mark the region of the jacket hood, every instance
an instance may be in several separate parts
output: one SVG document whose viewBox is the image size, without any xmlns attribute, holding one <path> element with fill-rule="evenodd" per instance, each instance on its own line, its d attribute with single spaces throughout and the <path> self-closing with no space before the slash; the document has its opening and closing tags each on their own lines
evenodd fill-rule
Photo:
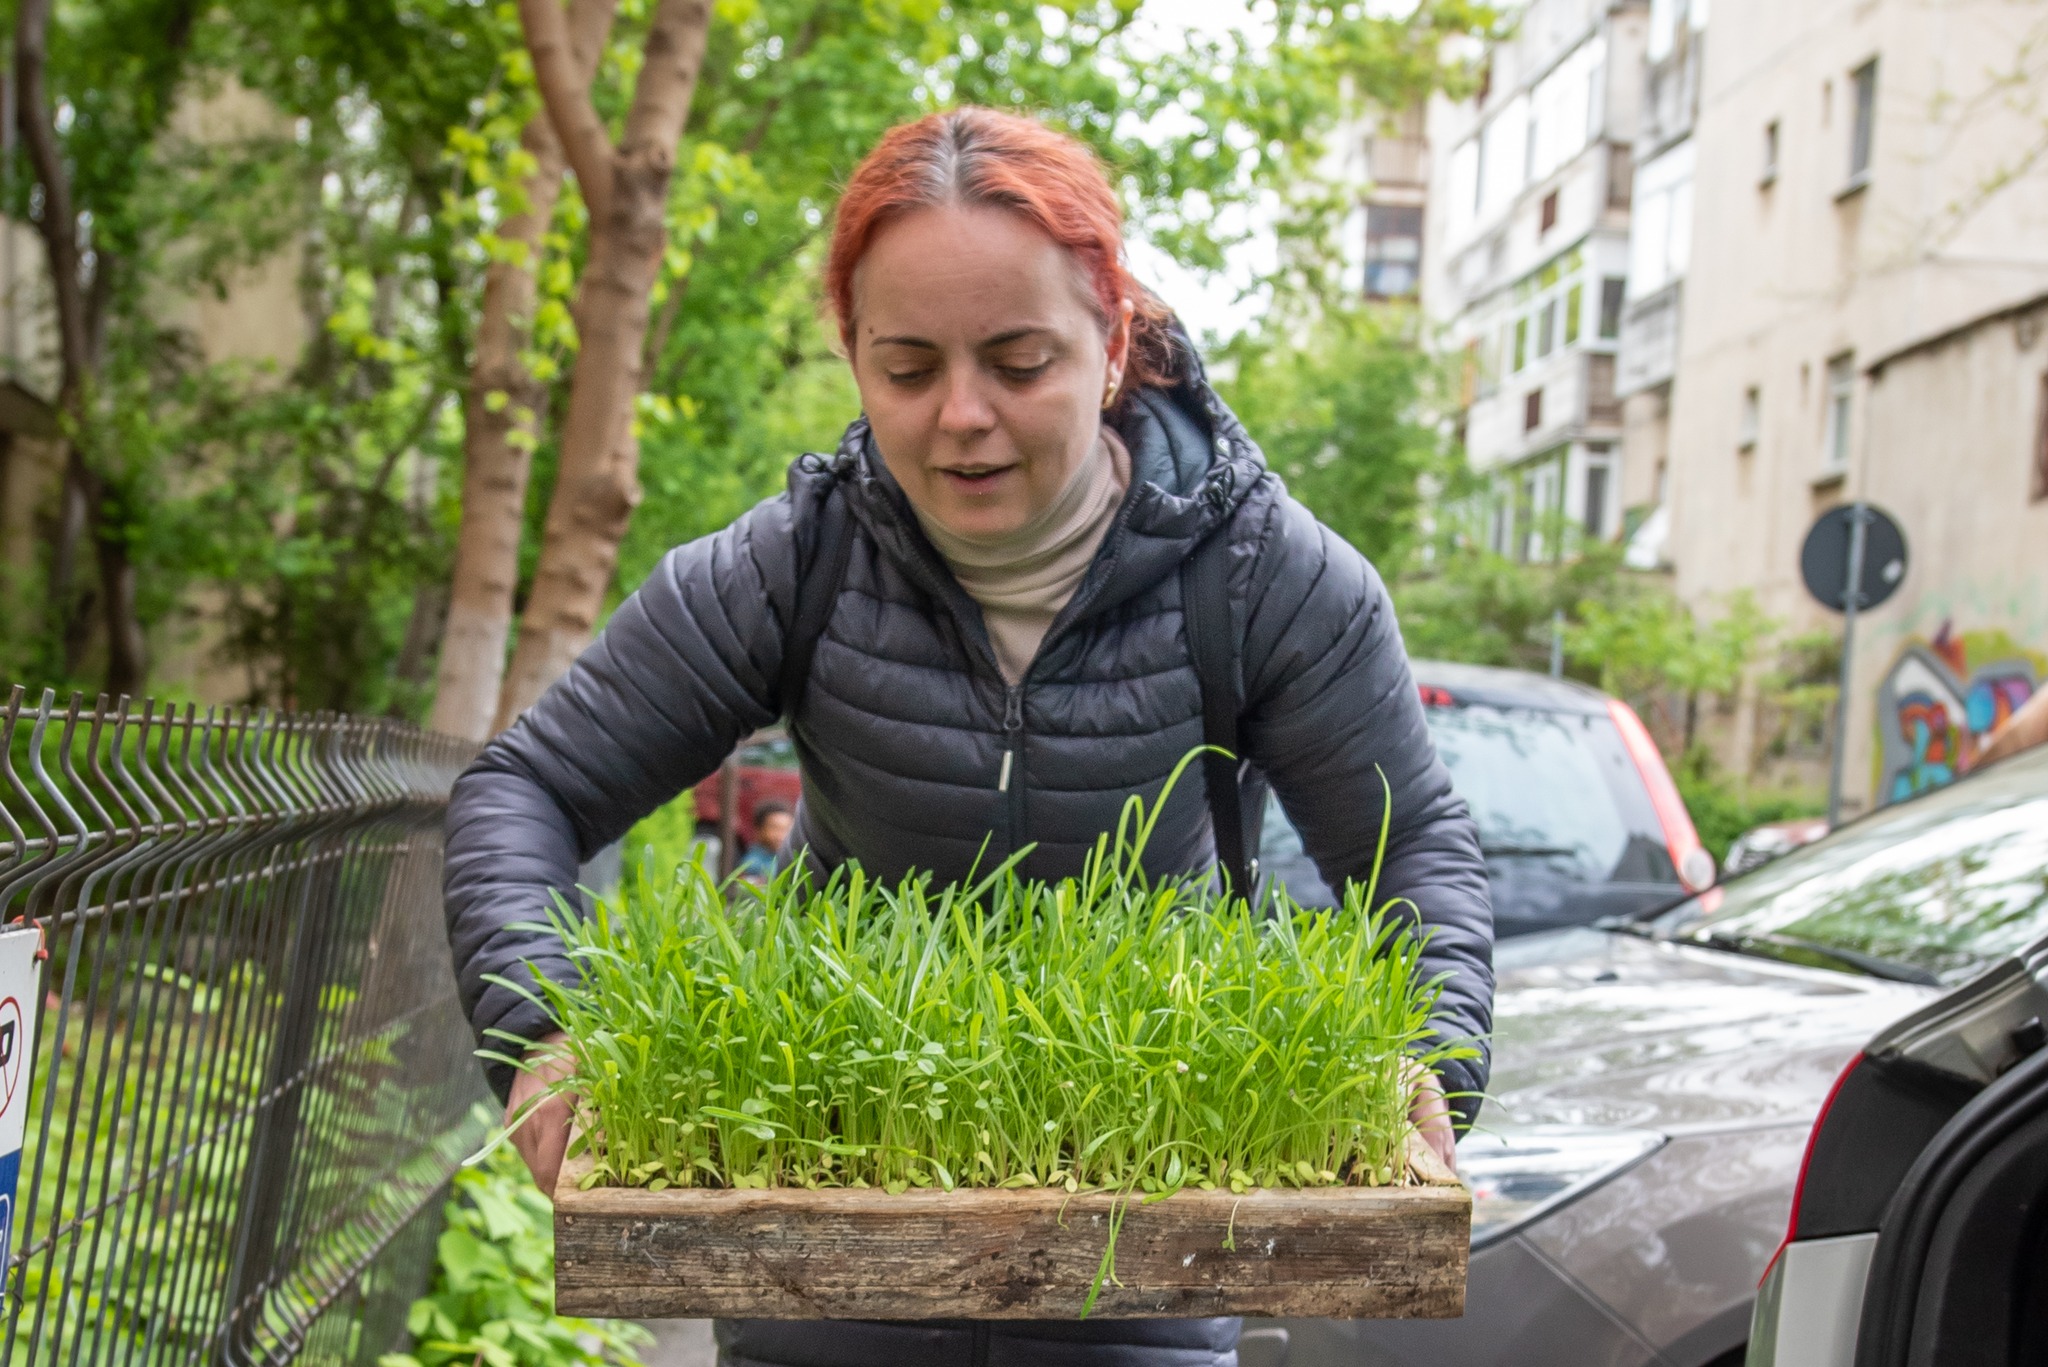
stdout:
<svg viewBox="0 0 2048 1367">
<path fill-rule="evenodd" d="M 1177 321 L 1171 329 L 1179 354 L 1178 376 L 1170 385 L 1141 387 L 1109 419 L 1131 453 L 1133 479 L 1111 528 L 1074 598 L 1090 614 L 1112 608 L 1175 572 L 1196 544 L 1230 518 L 1268 471 L 1262 453 L 1207 380 L 1201 358 Z M 832 461 L 857 520 L 890 558 L 943 597 L 966 600 L 918 524 L 905 496 L 876 451 L 865 415 L 849 426 Z"/>
<path fill-rule="evenodd" d="M 1495 1060 L 1484 1123 L 1639 1127 L 1675 1132 L 1810 1122 L 1842 1066 L 1884 1026 L 1940 995 L 1940 990 L 1797 966 L 1617 932 L 1576 929 L 1503 941 L 1496 951 Z"/>
</svg>

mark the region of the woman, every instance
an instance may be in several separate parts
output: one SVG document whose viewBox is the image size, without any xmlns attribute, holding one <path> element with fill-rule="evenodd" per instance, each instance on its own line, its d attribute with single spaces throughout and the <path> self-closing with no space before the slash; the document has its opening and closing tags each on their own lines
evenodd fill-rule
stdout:
<svg viewBox="0 0 2048 1367">
<path fill-rule="evenodd" d="M 752 731 L 786 713 L 805 779 L 789 847 L 822 869 L 853 858 L 885 880 L 922 868 L 948 879 L 1028 845 L 1026 875 L 1070 876 L 1133 792 L 1154 798 L 1177 762 L 1203 739 L 1203 692 L 1191 660 L 1180 567 L 1200 546 L 1218 545 L 1236 662 L 1241 750 L 1266 776 L 1331 886 L 1370 873 L 1380 832 L 1383 772 L 1393 799 L 1381 894 L 1409 899 L 1430 933 L 1425 965 L 1447 979 L 1435 1028 L 1447 1039 L 1480 1036 L 1490 1025 L 1491 915 L 1475 830 L 1431 745 L 1385 589 L 1369 564 L 1286 495 L 1160 306 L 1124 269 L 1118 203 L 1099 165 L 1079 143 L 1016 115 L 962 108 L 893 129 L 854 174 L 836 216 L 825 285 L 864 407 L 833 460 L 799 460 L 787 489 L 725 530 L 671 552 L 580 660 L 457 784 L 449 815 L 447 907 L 465 1001 L 479 1034 L 536 1041 L 528 1071 L 494 1070 L 516 1109 L 561 1071 L 546 1051 L 553 1025 L 536 1006 L 486 975 L 573 975 L 558 942 L 528 924 L 588 856 L 713 769 Z M 963 1325 L 722 1324 L 728 1361 L 783 1365 L 1002 1362 L 1234 1363 L 1236 1320 Z M 1145 857 L 1155 871 L 1203 870 L 1216 855 L 1203 784 L 1186 780 L 1168 798 Z M 1468 1123 L 1486 1073 L 1483 1059 L 1420 1081 L 1414 1114 L 1432 1143 L 1451 1158 L 1447 1090 Z M 545 1189 L 560 1165 L 568 1113 L 556 1099 L 518 1133 L 519 1147 Z"/>
</svg>

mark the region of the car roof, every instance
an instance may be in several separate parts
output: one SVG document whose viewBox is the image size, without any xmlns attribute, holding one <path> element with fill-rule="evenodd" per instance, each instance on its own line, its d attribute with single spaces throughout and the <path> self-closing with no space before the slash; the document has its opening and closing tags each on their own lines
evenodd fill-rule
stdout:
<svg viewBox="0 0 2048 1367">
<path fill-rule="evenodd" d="M 1589 714 L 1607 714 L 1609 699 L 1603 692 L 1576 681 L 1505 668 L 1414 659 L 1410 665 L 1418 685 L 1446 690 L 1455 702 Z"/>
</svg>

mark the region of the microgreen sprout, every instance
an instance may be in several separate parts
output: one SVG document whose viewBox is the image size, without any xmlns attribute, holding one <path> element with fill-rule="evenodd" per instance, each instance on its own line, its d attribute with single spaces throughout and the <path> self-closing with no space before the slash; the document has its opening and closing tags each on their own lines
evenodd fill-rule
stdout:
<svg viewBox="0 0 2048 1367">
<path fill-rule="evenodd" d="M 1080 877 L 1047 884 L 1017 877 L 1011 861 L 969 887 L 915 877 L 884 886 L 851 864 L 821 882 L 791 868 L 761 888 L 719 883 L 699 864 L 684 865 L 666 887 L 641 880 L 585 917 L 558 908 L 551 921 L 583 974 L 580 984 L 532 986 L 567 1034 L 580 1132 L 592 1162 L 585 1185 L 751 1188 L 1048 1188 L 1154 1199 L 1186 1187 L 1242 1193 L 1257 1188 L 1404 1183 L 1412 1057 L 1426 1066 L 1471 1053 L 1469 1044 L 1436 1042 L 1427 1027 L 1439 984 L 1425 977 L 1408 904 L 1370 905 L 1370 886 L 1351 885 L 1341 909 L 1306 910 L 1279 894 L 1257 904 L 1217 894 L 1205 878 L 1147 878 L 1138 859 L 1155 814 L 1133 799 L 1116 831 L 1101 838 Z"/>
</svg>

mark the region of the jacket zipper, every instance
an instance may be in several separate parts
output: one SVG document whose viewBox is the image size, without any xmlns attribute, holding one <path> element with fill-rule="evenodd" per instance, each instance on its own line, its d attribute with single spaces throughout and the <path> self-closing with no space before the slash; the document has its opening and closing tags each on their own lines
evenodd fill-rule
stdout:
<svg viewBox="0 0 2048 1367">
<path fill-rule="evenodd" d="M 997 789 L 1008 797 L 1009 848 L 1012 854 L 1024 844 L 1025 824 L 1025 781 L 1023 772 L 1024 748 L 1023 683 L 1006 687 L 1004 722 L 1005 746 Z"/>
</svg>

